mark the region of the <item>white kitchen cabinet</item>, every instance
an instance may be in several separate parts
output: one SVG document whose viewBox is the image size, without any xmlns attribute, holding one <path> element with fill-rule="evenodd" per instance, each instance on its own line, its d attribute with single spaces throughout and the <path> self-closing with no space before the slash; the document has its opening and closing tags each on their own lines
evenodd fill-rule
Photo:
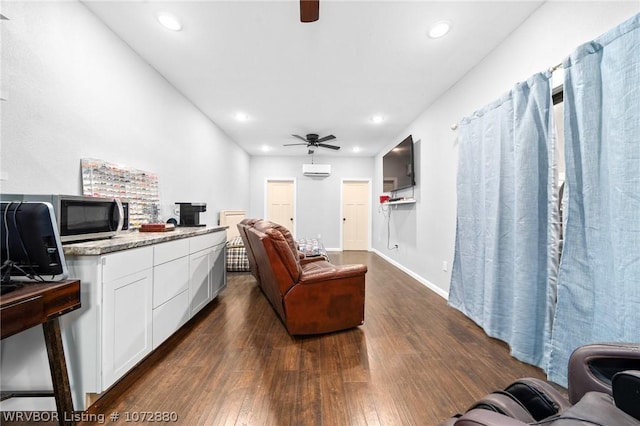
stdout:
<svg viewBox="0 0 640 426">
<path fill-rule="evenodd" d="M 189 256 L 189 262 L 190 278 L 189 283 L 190 305 L 190 313 L 192 317 L 199 311 L 211 300 L 210 269 L 210 257 L 211 249 L 206 249 L 197 252 Z"/>
<path fill-rule="evenodd" d="M 189 300 L 188 291 L 185 290 L 153 310 L 153 349 L 155 349 L 183 325 L 189 320 Z"/>
<path fill-rule="evenodd" d="M 226 280 L 226 269 L 224 260 L 225 252 L 224 248 L 226 243 L 226 233 L 213 233 L 192 238 L 190 241 L 190 254 L 189 258 L 190 270 L 190 280 L 189 284 L 190 300 L 190 307 L 191 317 L 199 311 L 209 302 L 217 296 L 226 283 L 221 282 Z"/>
<path fill-rule="evenodd" d="M 102 269 L 102 304 L 103 308 L 102 323 L 102 386 L 106 389 L 152 351 L 152 271 L 153 247 L 144 247 L 128 251 L 104 255 L 101 259 Z"/>
<path fill-rule="evenodd" d="M 81 308 L 61 317 L 60 321 L 70 383 L 75 409 L 84 411 L 117 381 L 189 320 L 192 315 L 214 298 L 226 284 L 225 252 L 226 234 L 225 227 L 203 229 L 177 229 L 169 235 L 154 233 L 147 235 L 135 232 L 107 240 L 64 245 L 69 276 L 81 282 Z M 0 365 L 3 384 L 17 389 L 38 390 L 49 385 L 41 379 L 50 377 L 42 334 L 34 329 L 3 340 L 3 355 Z M 48 411 L 55 408 L 53 398 L 14 398 L 2 402 L 3 410 Z"/>
<path fill-rule="evenodd" d="M 212 266 L 211 269 L 211 285 L 212 299 L 215 299 L 218 295 L 226 286 L 226 241 L 213 247 L 210 257 Z"/>
<path fill-rule="evenodd" d="M 181 239 L 154 245 L 153 289 L 153 348 L 155 349 L 178 329 L 187 322 L 190 317 L 189 304 L 189 239 Z"/>
<path fill-rule="evenodd" d="M 147 269 L 103 284 L 103 303 L 102 382 L 103 388 L 107 388 L 120 378 L 147 355 L 152 351 L 152 273 L 151 269 Z"/>
</svg>

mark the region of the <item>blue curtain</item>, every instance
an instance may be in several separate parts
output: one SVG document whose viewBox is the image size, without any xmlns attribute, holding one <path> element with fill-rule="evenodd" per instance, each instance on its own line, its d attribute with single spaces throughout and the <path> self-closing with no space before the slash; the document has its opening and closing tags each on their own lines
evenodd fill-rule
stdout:
<svg viewBox="0 0 640 426">
<path fill-rule="evenodd" d="M 483 328 L 488 335 L 508 342 L 513 356 L 523 361 L 540 366 L 546 362 L 545 347 L 548 341 L 552 314 L 548 297 L 556 297 L 549 292 L 549 273 L 555 247 L 549 224 L 553 219 L 555 170 L 550 73 L 541 73 L 516 86 L 500 99 L 461 121 L 458 132 L 459 164 L 457 179 L 457 227 L 454 259 L 449 297 L 449 304 L 463 312 Z"/>
<path fill-rule="evenodd" d="M 640 14 L 632 18 L 599 38 L 582 46 L 565 61 L 565 84 L 564 88 L 566 181 L 568 200 L 564 246 L 558 279 L 558 296 L 551 343 L 551 354 L 547 371 L 550 379 L 563 385 L 567 385 L 567 362 L 572 351 L 580 345 L 596 342 L 640 342 Z"/>
</svg>

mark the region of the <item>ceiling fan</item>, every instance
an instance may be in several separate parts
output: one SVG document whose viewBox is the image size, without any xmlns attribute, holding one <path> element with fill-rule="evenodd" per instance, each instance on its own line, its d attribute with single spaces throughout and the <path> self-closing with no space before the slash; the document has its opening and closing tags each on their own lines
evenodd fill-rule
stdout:
<svg viewBox="0 0 640 426">
<path fill-rule="evenodd" d="M 300 18 L 301 22 L 305 23 L 317 21 L 319 18 L 319 0 L 300 0 Z"/>
<path fill-rule="evenodd" d="M 316 148 L 320 147 L 325 148 L 336 150 L 340 150 L 340 147 L 335 145 L 325 144 L 324 142 L 335 139 L 337 138 L 333 135 L 329 135 L 321 138 L 319 138 L 317 134 L 307 134 L 306 138 L 298 135 L 291 135 L 305 142 L 303 143 L 284 144 L 283 146 L 306 145 L 308 149 L 308 154 L 314 154 Z"/>
</svg>

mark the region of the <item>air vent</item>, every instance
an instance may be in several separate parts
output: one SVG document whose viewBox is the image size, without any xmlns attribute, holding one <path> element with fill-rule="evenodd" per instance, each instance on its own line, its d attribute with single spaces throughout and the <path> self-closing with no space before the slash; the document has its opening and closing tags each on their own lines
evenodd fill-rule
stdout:
<svg viewBox="0 0 640 426">
<path fill-rule="evenodd" d="M 303 175 L 307 176 L 324 177 L 329 176 L 331 172 L 331 165 L 327 164 L 303 164 Z"/>
</svg>

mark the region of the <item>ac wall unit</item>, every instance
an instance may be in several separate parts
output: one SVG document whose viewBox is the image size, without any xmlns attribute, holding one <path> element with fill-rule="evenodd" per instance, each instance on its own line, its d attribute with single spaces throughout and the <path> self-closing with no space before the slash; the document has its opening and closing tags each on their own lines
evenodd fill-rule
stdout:
<svg viewBox="0 0 640 426">
<path fill-rule="evenodd" d="M 327 164 L 303 164 L 303 175 L 307 176 L 324 177 L 329 176 L 331 172 L 331 165 Z"/>
</svg>

